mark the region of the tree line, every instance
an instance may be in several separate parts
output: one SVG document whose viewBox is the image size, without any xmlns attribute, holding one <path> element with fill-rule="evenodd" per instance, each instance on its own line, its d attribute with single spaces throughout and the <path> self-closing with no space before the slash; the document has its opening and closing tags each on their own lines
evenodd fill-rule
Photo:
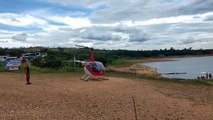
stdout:
<svg viewBox="0 0 213 120">
<path fill-rule="evenodd" d="M 0 48 L 0 56 L 6 55 L 11 56 L 19 57 L 23 54 L 31 52 L 35 52 L 46 53 L 48 54 L 44 58 L 40 57 L 32 61 L 32 64 L 39 67 L 55 68 L 58 69 L 69 66 L 73 66 L 73 58 L 75 57 L 76 59 L 83 60 L 90 60 L 90 50 L 88 49 L 67 48 L 62 48 L 60 47 L 56 48 L 36 47 L 32 47 L 28 48 Z M 213 49 L 202 49 L 194 50 L 191 48 L 178 50 L 171 47 L 172 48 L 167 49 L 153 50 L 116 50 L 94 49 L 95 53 L 95 59 L 96 61 L 100 61 L 105 65 L 110 65 L 114 60 L 119 59 L 130 59 L 154 57 L 174 56 L 193 55 L 202 55 L 213 54 Z"/>
</svg>

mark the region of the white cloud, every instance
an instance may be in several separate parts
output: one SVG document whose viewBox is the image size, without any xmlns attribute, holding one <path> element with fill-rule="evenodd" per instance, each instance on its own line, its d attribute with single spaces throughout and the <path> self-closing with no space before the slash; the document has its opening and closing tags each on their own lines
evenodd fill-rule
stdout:
<svg viewBox="0 0 213 120">
<path fill-rule="evenodd" d="M 27 35 L 19 33 L 20 32 L 12 31 L 0 30 L 0 47 L 4 47 L 5 49 L 5 47 L 9 48 L 16 47 L 28 47 L 33 46 L 33 44 L 27 43 L 26 38 Z M 16 39 L 17 40 L 12 39 L 12 37 Z"/>
<path fill-rule="evenodd" d="M 75 5 L 87 7 L 91 8 L 95 8 L 101 5 L 106 3 L 105 0 L 48 0 L 49 2 L 53 2 L 62 4 L 66 6 L 71 5 Z"/>
<path fill-rule="evenodd" d="M 6 42 L 1 42 L 0 47 L 7 48 L 12 48 L 17 47 L 15 48 L 20 47 L 30 47 L 35 46 L 29 43 L 24 43 L 19 41 L 15 41 L 15 42 L 10 39 L 5 39 Z"/>
<path fill-rule="evenodd" d="M 28 11 L 23 13 L 0 13 L 0 25 L 6 25 L 11 30 L 8 32 L 4 32 L 0 30 L 0 40 L 9 42 L 0 44 L 0 46 L 23 46 L 21 45 L 32 46 L 67 47 L 73 47 L 73 45 L 78 44 L 93 46 L 97 48 L 114 49 L 164 49 L 165 47 L 170 48 L 170 47 L 179 48 L 190 46 L 198 48 L 200 47 L 212 48 L 213 30 L 213 23 L 212 19 L 213 13 L 213 0 L 208 0 L 204 1 L 200 0 L 170 0 L 124 0 L 122 1 L 110 0 L 48 0 L 49 2 L 60 3 L 62 4 L 58 5 L 55 4 L 51 7 L 44 8 L 37 10 Z M 31 29 L 36 31 L 30 32 Z M 18 30 L 13 28 L 18 27 Z M 61 6 L 58 8 L 54 6 Z M 16 41 L 13 40 L 15 37 Z"/>
<path fill-rule="evenodd" d="M 21 41 L 22 42 L 26 41 L 26 40 L 28 36 L 26 33 L 21 33 L 23 34 L 18 34 L 12 37 L 13 40 L 17 41 Z"/>
<path fill-rule="evenodd" d="M 42 26 L 47 24 L 48 23 L 44 20 L 28 15 L 19 14 L 11 13 L 0 13 L 0 24 L 11 26 L 20 27 L 35 26 L 39 25 L 38 26 L 39 28 L 40 24 Z"/>
<path fill-rule="evenodd" d="M 101 9 L 94 12 L 92 17 L 91 18 L 92 22 L 105 23 L 111 23 L 119 21 L 127 21 L 131 20 L 136 21 L 142 21 L 155 18 L 166 18 L 176 16 L 186 15 L 190 15 L 206 13 L 212 11 L 213 11 L 213 1 L 211 0 L 204 0 L 206 1 L 200 0 L 122 0 L 122 2 L 113 0 L 109 0 L 105 5 L 104 9 Z"/>
<path fill-rule="evenodd" d="M 92 26 L 92 24 L 89 19 L 85 18 L 74 18 L 67 16 L 63 17 L 55 16 L 51 16 L 53 17 L 49 17 L 48 19 L 55 22 L 60 23 L 62 23 L 68 25 L 74 29 L 84 27 L 88 27 Z"/>
<path fill-rule="evenodd" d="M 207 17 L 213 15 L 213 12 L 210 12 L 202 14 L 190 15 L 186 15 L 178 16 L 163 18 L 155 18 L 147 20 L 141 21 L 122 21 L 121 23 L 128 26 L 134 26 L 147 25 L 151 25 L 168 24 L 175 24 L 179 23 L 183 24 L 196 23 L 204 23 L 204 22 L 208 23 L 210 21 L 205 21 Z M 109 23 L 108 25 L 110 25 Z"/>
</svg>

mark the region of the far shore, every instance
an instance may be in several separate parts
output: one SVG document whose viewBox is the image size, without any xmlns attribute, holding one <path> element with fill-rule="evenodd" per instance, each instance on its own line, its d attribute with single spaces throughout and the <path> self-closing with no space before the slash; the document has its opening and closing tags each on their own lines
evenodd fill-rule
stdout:
<svg viewBox="0 0 213 120">
<path fill-rule="evenodd" d="M 134 63 L 138 63 L 153 62 L 161 62 L 168 61 L 172 61 L 174 60 L 169 60 L 169 58 L 189 58 L 200 57 L 204 57 L 213 56 L 213 54 L 209 54 L 205 55 L 186 55 L 180 56 L 182 55 L 174 56 L 168 56 L 154 57 L 139 59 L 137 60 L 133 60 L 127 61 L 134 64 Z"/>
</svg>

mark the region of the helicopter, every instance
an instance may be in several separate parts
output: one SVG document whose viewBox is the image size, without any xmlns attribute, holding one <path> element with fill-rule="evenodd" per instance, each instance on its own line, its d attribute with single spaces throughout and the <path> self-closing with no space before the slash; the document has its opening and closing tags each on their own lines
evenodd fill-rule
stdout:
<svg viewBox="0 0 213 120">
<path fill-rule="evenodd" d="M 94 76 L 97 77 L 103 76 L 105 73 L 105 68 L 102 62 L 96 61 L 95 60 L 95 56 L 94 49 L 92 48 L 79 45 L 76 45 L 76 46 L 81 48 L 90 49 L 91 53 L 91 56 L 90 61 L 86 61 L 76 60 L 74 56 L 74 62 L 80 63 L 80 64 L 84 66 L 84 70 L 85 74 L 81 77 L 81 81 L 82 80 L 88 81 L 89 78 Z"/>
</svg>

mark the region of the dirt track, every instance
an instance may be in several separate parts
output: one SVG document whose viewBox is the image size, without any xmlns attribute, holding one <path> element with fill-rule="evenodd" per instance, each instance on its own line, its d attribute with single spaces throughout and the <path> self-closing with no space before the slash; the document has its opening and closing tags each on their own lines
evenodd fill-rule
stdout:
<svg viewBox="0 0 213 120">
<path fill-rule="evenodd" d="M 200 85 L 186 85 L 174 83 L 169 83 L 160 81 L 138 80 L 132 80 L 121 78 L 109 77 L 109 80 L 101 80 L 103 81 L 93 80 L 87 82 L 79 80 L 79 75 L 48 74 L 46 75 L 32 75 L 32 79 L 33 85 L 26 86 L 21 74 L 0 73 L 0 120 L 36 120 L 40 119 L 45 120 L 64 120 L 62 119 L 71 120 L 114 120 L 135 120 L 135 116 L 132 98 L 133 97 L 135 101 L 138 120 L 178 120 L 182 119 L 187 120 L 212 120 L 213 116 L 213 87 Z"/>
</svg>

